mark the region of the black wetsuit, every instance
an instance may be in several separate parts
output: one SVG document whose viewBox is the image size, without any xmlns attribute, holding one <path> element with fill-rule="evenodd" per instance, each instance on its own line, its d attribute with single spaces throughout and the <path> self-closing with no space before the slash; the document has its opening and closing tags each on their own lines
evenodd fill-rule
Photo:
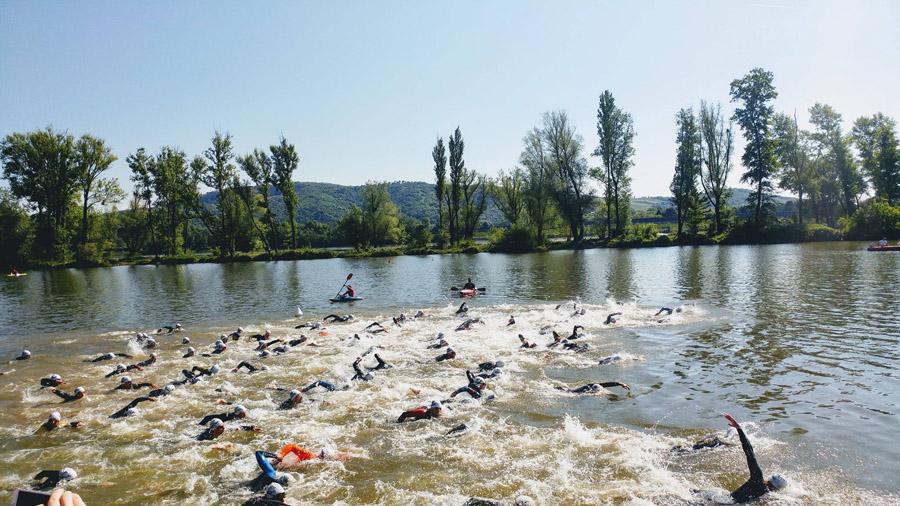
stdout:
<svg viewBox="0 0 900 506">
<path fill-rule="evenodd" d="M 265 342 L 260 341 L 260 342 L 256 349 L 258 351 L 264 350 L 270 346 L 277 343 L 281 343 L 284 342 L 282 339 L 278 338 Z"/>
<path fill-rule="evenodd" d="M 468 429 L 467 425 L 464 423 L 451 428 L 446 434 L 447 435 L 454 435 L 459 434 L 467 430 Z"/>
<path fill-rule="evenodd" d="M 49 490 L 55 488 L 63 479 L 61 475 L 61 470 L 43 470 L 33 477 L 33 481 L 37 482 L 41 480 L 45 480 L 42 482 L 34 485 L 35 490 Z"/>
<path fill-rule="evenodd" d="M 364 330 L 365 331 L 373 334 L 383 332 L 388 332 L 379 322 L 373 322 L 373 323 L 365 327 Z"/>
<path fill-rule="evenodd" d="M 157 358 L 152 356 L 147 359 L 143 361 L 138 363 L 137 365 L 141 367 L 146 367 L 155 363 L 157 359 L 155 359 Z"/>
<path fill-rule="evenodd" d="M 300 336 L 302 337 L 296 339 L 290 340 L 288 344 L 293 347 L 303 343 L 307 341 L 307 337 L 305 336 Z"/>
<path fill-rule="evenodd" d="M 128 358 L 132 358 L 132 356 L 128 354 L 122 353 L 108 353 L 90 360 L 89 362 L 94 363 L 111 360 L 118 356 L 119 357 Z"/>
<path fill-rule="evenodd" d="M 212 419 L 218 418 L 224 422 L 232 421 L 237 418 L 237 414 L 233 412 L 223 413 L 219 414 L 207 415 L 201 419 L 198 425 L 204 426 L 208 424 Z"/>
<path fill-rule="evenodd" d="M 591 383 L 575 388 L 556 387 L 557 389 L 565 391 L 569 393 L 582 394 L 597 393 L 607 388 L 617 386 L 628 389 L 627 386 L 619 382 L 604 382 L 600 383 Z"/>
<path fill-rule="evenodd" d="M 653 316 L 658 316 L 664 312 L 666 312 L 667 315 L 671 315 L 673 313 L 673 309 L 665 307 L 663 307 Z"/>
<path fill-rule="evenodd" d="M 136 390 L 147 387 L 148 388 L 156 388 L 156 385 L 148 382 L 140 383 L 136 383 L 132 382 L 127 386 L 123 384 L 118 386 L 113 389 L 116 390 Z"/>
<path fill-rule="evenodd" d="M 737 430 L 747 462 L 750 473 L 750 478 L 735 491 L 731 492 L 731 496 L 735 502 L 742 503 L 754 500 L 764 495 L 769 491 L 761 469 L 758 464 L 752 447 L 742 429 L 738 427 Z"/>
<path fill-rule="evenodd" d="M 57 381 L 53 380 L 48 377 L 49 378 L 42 378 L 40 381 L 41 386 L 44 387 L 54 387 L 58 386 L 63 383 L 61 382 L 63 381 Z"/>
<path fill-rule="evenodd" d="M 563 341 L 563 348 L 569 350 L 579 353 L 588 351 L 589 347 L 589 343 L 575 343 L 567 342 Z"/>
<path fill-rule="evenodd" d="M 460 306 L 458 310 L 457 309 L 456 314 L 462 314 L 468 312 L 469 308 L 468 309 L 467 303 L 463 302 Z"/>
<path fill-rule="evenodd" d="M 451 398 L 462 393 L 468 393 L 472 398 L 476 399 L 480 399 L 482 396 L 482 392 L 479 390 L 472 387 L 468 385 L 460 388 L 455 391 L 451 394 Z"/>
<path fill-rule="evenodd" d="M 392 368 L 393 366 L 387 363 L 376 353 L 373 355 L 377 362 L 376 366 L 371 368 L 366 367 L 371 371 L 386 369 Z"/>
<path fill-rule="evenodd" d="M 171 326 L 164 326 L 156 331 L 158 334 L 163 332 L 163 330 L 165 330 L 167 334 L 171 334 L 175 332 L 175 327 Z"/>
<path fill-rule="evenodd" d="M 171 392 L 169 392 L 164 388 L 159 388 L 157 389 L 151 390 L 148 394 L 149 397 L 153 397 L 153 398 L 165 396 L 169 394 Z"/>
<path fill-rule="evenodd" d="M 254 497 L 242 503 L 242 506 L 288 506 L 288 504 L 278 499 L 266 497 L 267 496 L 257 496 L 259 497 Z"/>
<path fill-rule="evenodd" d="M 52 392 L 61 398 L 62 398 L 64 402 L 71 402 L 82 398 L 82 396 L 78 396 L 75 394 L 70 394 L 66 392 L 57 389 Z"/>
<path fill-rule="evenodd" d="M 572 334 L 567 338 L 570 340 L 575 340 L 581 337 L 583 336 L 577 332 L 579 329 L 583 331 L 584 327 L 579 325 L 575 325 L 573 329 Z"/>
<path fill-rule="evenodd" d="M 607 317 L 604 323 L 605 324 L 609 325 L 610 324 L 616 323 L 615 317 L 623 314 L 620 312 L 616 312 L 614 313 L 610 313 Z"/>
<path fill-rule="evenodd" d="M 152 399 L 148 396 L 143 397 L 139 397 L 133 400 L 127 405 L 115 413 L 109 416 L 114 419 L 123 417 L 128 416 L 126 412 L 130 409 L 136 407 L 140 403 Z"/>
<path fill-rule="evenodd" d="M 362 371 L 359 366 L 360 361 L 358 360 L 353 363 L 353 368 L 356 374 L 352 378 L 352 380 L 356 380 L 369 381 L 374 377 L 371 373 L 367 373 Z"/>
<path fill-rule="evenodd" d="M 449 350 L 443 354 L 436 357 L 435 358 L 436 361 L 439 362 L 447 360 L 454 359 L 457 355 L 455 351 L 451 350 Z"/>
<path fill-rule="evenodd" d="M 436 343 L 427 346 L 428 349 L 439 349 L 444 348 L 448 346 L 448 343 L 443 339 L 442 339 Z"/>
<path fill-rule="evenodd" d="M 352 315 L 343 315 L 345 316 L 335 314 L 331 314 L 323 318 L 323 322 L 345 322 L 349 321 L 353 319 Z"/>
<path fill-rule="evenodd" d="M 330 382 L 323 380 L 319 380 L 312 383 L 300 391 L 307 392 L 317 387 L 321 387 L 328 391 L 334 391 L 340 389 L 345 390 L 349 388 L 347 385 L 342 388 L 337 387 L 336 385 Z"/>
<path fill-rule="evenodd" d="M 244 361 L 243 361 L 237 365 L 234 369 L 236 371 L 242 368 L 246 368 L 249 373 L 253 373 L 259 371 L 261 368 L 254 366 L 248 362 Z"/>
<path fill-rule="evenodd" d="M 288 410 L 293 409 L 296 405 L 292 400 L 291 398 L 288 398 L 279 405 L 278 410 Z"/>
</svg>

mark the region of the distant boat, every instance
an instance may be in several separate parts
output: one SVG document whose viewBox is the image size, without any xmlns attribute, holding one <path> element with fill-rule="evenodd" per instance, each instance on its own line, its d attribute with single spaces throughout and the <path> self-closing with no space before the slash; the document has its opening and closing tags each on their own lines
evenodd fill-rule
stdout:
<svg viewBox="0 0 900 506">
<path fill-rule="evenodd" d="M 867 251 L 896 251 L 900 252 L 900 244 L 896 245 L 888 245 L 884 246 L 874 245 L 867 247 Z"/>
</svg>

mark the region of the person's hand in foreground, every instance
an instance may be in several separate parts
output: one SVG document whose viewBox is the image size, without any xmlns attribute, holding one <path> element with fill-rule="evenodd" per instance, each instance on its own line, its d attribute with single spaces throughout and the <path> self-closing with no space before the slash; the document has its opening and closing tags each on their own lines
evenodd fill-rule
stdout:
<svg viewBox="0 0 900 506">
<path fill-rule="evenodd" d="M 59 488 L 53 490 L 45 506 L 87 506 L 78 494 Z"/>
</svg>

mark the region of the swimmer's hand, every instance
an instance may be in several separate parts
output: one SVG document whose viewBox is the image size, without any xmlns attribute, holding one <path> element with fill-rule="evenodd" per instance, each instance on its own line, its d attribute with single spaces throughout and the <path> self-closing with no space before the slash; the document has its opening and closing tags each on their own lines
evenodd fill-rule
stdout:
<svg viewBox="0 0 900 506">
<path fill-rule="evenodd" d="M 78 494 L 67 491 L 60 488 L 53 490 L 45 506 L 87 506 Z"/>
<path fill-rule="evenodd" d="M 730 426 L 736 429 L 740 429 L 740 425 L 732 415 L 726 413 L 722 415 L 724 416 Z"/>
<path fill-rule="evenodd" d="M 81 425 L 81 421 L 73 421 L 69 422 L 69 424 L 70 427 L 75 428 L 79 427 Z"/>
</svg>

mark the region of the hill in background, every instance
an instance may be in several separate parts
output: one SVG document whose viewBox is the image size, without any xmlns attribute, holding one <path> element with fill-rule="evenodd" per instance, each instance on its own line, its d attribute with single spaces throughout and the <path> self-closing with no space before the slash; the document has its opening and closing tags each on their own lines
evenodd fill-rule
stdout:
<svg viewBox="0 0 900 506">
<path fill-rule="evenodd" d="M 337 223 L 353 204 L 360 205 L 362 200 L 361 195 L 363 186 L 347 186 L 329 183 L 309 182 L 296 182 L 295 186 L 299 199 L 298 212 L 298 222 L 315 221 L 331 224 Z M 418 220 L 427 218 L 432 224 L 437 224 L 437 207 L 433 183 L 410 181 L 388 182 L 388 193 L 403 215 Z M 647 211 L 657 208 L 663 210 L 673 206 L 670 197 L 659 196 L 655 197 L 640 197 L 632 199 L 632 209 L 636 212 Z M 505 220 L 490 197 L 482 221 L 491 226 L 505 225 Z M 740 207 L 744 205 L 750 190 L 735 188 L 728 204 L 734 207 Z M 273 190 L 271 203 L 278 220 L 284 219 L 285 211 L 279 192 Z M 217 200 L 217 192 L 208 192 L 201 197 L 202 204 L 211 205 Z M 785 202 L 796 200 L 790 197 L 775 196 L 774 200 L 781 207 Z"/>
</svg>

